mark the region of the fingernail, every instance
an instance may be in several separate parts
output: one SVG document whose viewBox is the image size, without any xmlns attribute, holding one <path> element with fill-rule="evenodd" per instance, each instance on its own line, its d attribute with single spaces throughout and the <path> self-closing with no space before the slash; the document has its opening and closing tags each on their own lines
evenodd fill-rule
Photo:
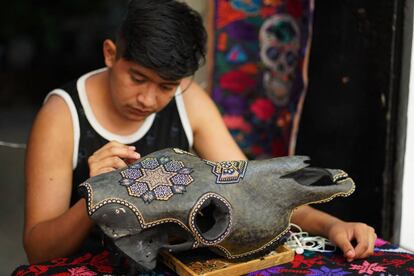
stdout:
<svg viewBox="0 0 414 276">
<path fill-rule="evenodd" d="M 137 148 L 134 146 L 129 146 L 128 148 L 131 150 L 135 150 Z"/>
<path fill-rule="evenodd" d="M 137 159 L 141 157 L 139 153 L 134 152 L 134 157 L 138 158 Z"/>
</svg>

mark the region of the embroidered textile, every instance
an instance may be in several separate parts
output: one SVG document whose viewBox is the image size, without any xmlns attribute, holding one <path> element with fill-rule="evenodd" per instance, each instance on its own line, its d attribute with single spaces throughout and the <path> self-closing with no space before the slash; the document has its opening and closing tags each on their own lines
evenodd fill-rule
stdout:
<svg viewBox="0 0 414 276">
<path fill-rule="evenodd" d="M 306 251 L 303 255 L 296 255 L 292 262 L 249 273 L 248 276 L 295 275 L 329 275 L 333 276 L 352 275 L 414 275 L 414 254 L 406 251 L 381 239 L 377 239 L 373 256 L 362 260 L 358 260 L 348 263 L 343 257 L 341 252 L 329 253 L 322 253 Z M 82 271 L 83 275 L 101 275 L 106 274 L 113 275 L 126 274 L 126 268 L 121 265 L 115 266 L 111 264 L 111 257 L 107 250 L 100 252 L 89 252 L 66 258 L 59 258 L 34 265 L 22 265 L 15 270 L 11 275 L 18 276 L 25 275 L 29 276 L 40 275 L 72 275 L 74 271 L 78 272 Z M 167 276 L 176 274 L 164 266 L 160 262 L 156 270 L 143 275 L 162 275 Z"/>
<path fill-rule="evenodd" d="M 211 69 L 211 86 L 212 96 L 219 108 L 226 124 L 236 141 L 250 159 L 283 156 L 294 153 L 295 135 L 306 88 L 307 60 L 310 42 L 313 8 L 313 0 L 291 0 L 287 1 L 279 0 L 254 1 L 234 0 L 214 0 L 212 35 L 214 35 L 213 62 Z"/>
</svg>

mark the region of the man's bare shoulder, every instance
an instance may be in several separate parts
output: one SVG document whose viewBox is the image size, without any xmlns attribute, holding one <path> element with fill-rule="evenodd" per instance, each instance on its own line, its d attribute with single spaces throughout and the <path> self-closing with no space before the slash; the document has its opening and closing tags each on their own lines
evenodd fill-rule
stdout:
<svg viewBox="0 0 414 276">
<path fill-rule="evenodd" d="M 186 90 L 183 91 L 183 97 L 186 108 L 189 113 L 193 111 L 199 114 L 201 110 L 205 112 L 209 110 L 213 110 L 216 108 L 214 103 L 211 98 L 210 94 L 199 85 L 195 81 L 183 80 L 182 88 Z"/>
<path fill-rule="evenodd" d="M 69 108 L 67 104 L 63 99 L 63 98 L 57 95 L 51 95 L 40 109 L 37 115 L 34 123 L 32 129 L 29 142 L 29 146 L 41 147 L 46 144 L 48 148 L 56 147 L 65 148 L 68 153 L 72 150 L 73 138 L 73 133 L 72 120 Z"/>
<path fill-rule="evenodd" d="M 70 124 L 71 126 L 71 116 L 69 108 L 67 104 L 63 98 L 57 95 L 51 95 L 45 102 L 38 112 L 36 120 L 45 121 L 52 124 L 56 123 L 59 124 L 63 124 L 66 128 Z"/>
</svg>

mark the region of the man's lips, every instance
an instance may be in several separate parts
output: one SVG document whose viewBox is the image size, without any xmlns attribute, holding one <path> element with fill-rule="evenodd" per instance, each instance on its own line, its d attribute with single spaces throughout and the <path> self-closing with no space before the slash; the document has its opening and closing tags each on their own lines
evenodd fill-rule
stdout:
<svg viewBox="0 0 414 276">
<path fill-rule="evenodd" d="M 133 114 L 140 116 L 148 116 L 150 113 L 150 111 L 144 111 L 140 109 L 134 108 L 131 107 L 130 109 Z"/>
</svg>

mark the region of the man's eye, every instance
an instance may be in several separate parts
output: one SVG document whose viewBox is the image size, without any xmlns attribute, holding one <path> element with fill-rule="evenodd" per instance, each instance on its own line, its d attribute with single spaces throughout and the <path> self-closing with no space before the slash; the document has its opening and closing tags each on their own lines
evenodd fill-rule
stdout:
<svg viewBox="0 0 414 276">
<path fill-rule="evenodd" d="M 131 76 L 131 80 L 134 82 L 141 84 L 145 82 L 145 79 L 139 79 L 135 77 Z"/>
<path fill-rule="evenodd" d="M 168 91 L 166 92 L 173 90 L 174 87 L 166 86 L 161 86 L 161 89 L 164 91 Z"/>
</svg>

